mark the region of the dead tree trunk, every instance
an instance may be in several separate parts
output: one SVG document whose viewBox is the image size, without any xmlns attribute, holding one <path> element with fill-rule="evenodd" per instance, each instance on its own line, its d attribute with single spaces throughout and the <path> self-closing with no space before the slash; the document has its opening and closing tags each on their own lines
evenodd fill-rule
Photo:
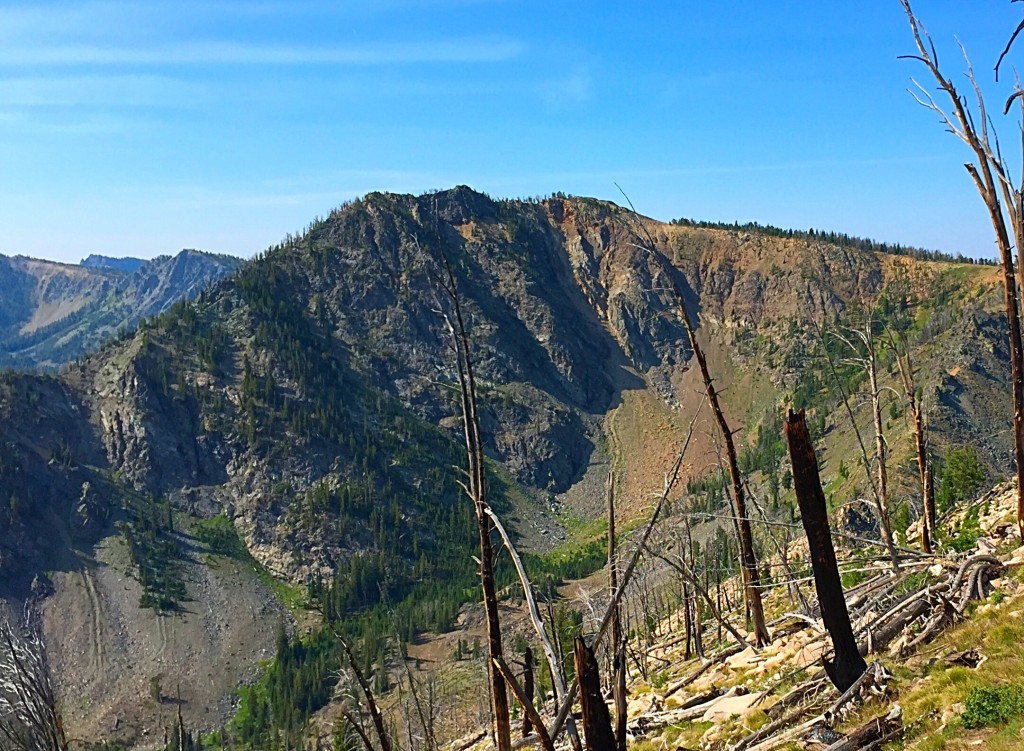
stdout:
<svg viewBox="0 0 1024 751">
<path fill-rule="evenodd" d="M 741 569 L 746 604 L 749 609 L 754 631 L 754 641 L 757 646 L 765 646 L 771 639 L 766 625 L 760 589 L 760 579 L 754 547 L 752 530 L 746 507 L 746 499 L 732 431 L 722 409 L 718 393 L 708 367 L 706 358 L 696 336 L 696 330 L 685 302 L 685 296 L 676 278 L 676 271 L 665 256 L 657 250 L 655 241 L 629 201 L 634 220 L 642 234 L 641 242 L 647 241 L 645 249 L 659 266 L 663 273 L 675 300 L 677 311 L 686 331 L 694 357 L 697 361 L 707 396 L 725 443 L 739 538 Z"/>
<path fill-rule="evenodd" d="M 935 518 L 934 493 L 929 478 L 929 468 L 927 458 L 927 441 L 923 407 L 917 398 L 912 363 L 908 344 L 901 338 L 903 353 L 896 349 L 896 357 L 910 414 L 914 424 L 918 472 L 922 495 L 921 545 L 925 553 L 932 553 L 932 542 L 935 538 Z"/>
<path fill-rule="evenodd" d="M 833 683 L 841 692 L 846 691 L 866 670 L 867 666 L 859 651 L 848 613 L 828 521 L 825 496 L 821 487 L 817 460 L 805 421 L 805 414 L 802 409 L 799 413 L 789 412 L 785 428 L 792 465 L 794 487 L 808 540 L 810 555 L 822 619 L 832 639 L 835 654 L 834 661 L 824 660 L 825 669 Z"/>
<path fill-rule="evenodd" d="M 543 724 L 542 720 L 533 703 L 526 694 L 524 689 L 520 687 L 510 669 L 500 656 L 493 660 L 496 668 L 506 681 L 523 708 L 524 713 L 531 719 L 533 725 L 536 729 L 544 751 L 555 751 L 552 739 Z"/>
<path fill-rule="evenodd" d="M 760 588 L 760 575 L 754 549 L 752 529 L 747 510 L 745 490 L 740 473 L 737 454 L 732 432 L 723 411 L 704 355 L 696 339 L 681 292 L 673 279 L 672 283 L 678 298 L 678 307 L 691 343 L 694 355 L 697 360 L 713 411 L 725 444 L 735 512 L 740 554 L 741 577 L 744 585 L 744 597 L 753 627 L 755 644 L 759 647 L 767 645 L 771 640 L 765 621 Z"/>
<path fill-rule="evenodd" d="M 922 550 L 927 553 L 932 553 L 932 541 L 935 536 L 935 513 L 933 489 L 929 480 L 929 469 L 927 459 L 923 417 L 920 407 L 912 405 L 911 410 L 915 426 L 917 449 L 917 459 L 922 492 L 922 503 L 921 534 Z"/>
<path fill-rule="evenodd" d="M 877 375 L 877 360 L 872 328 L 873 320 L 869 315 L 865 328 L 864 337 L 867 348 L 867 367 L 871 392 L 871 399 L 873 422 L 875 433 L 876 455 L 883 538 L 893 557 L 894 565 L 898 567 L 891 524 L 891 515 L 888 494 L 887 449 L 881 413 L 881 395 Z"/>
<path fill-rule="evenodd" d="M 493 510 L 489 508 L 485 512 L 489 516 L 495 528 L 504 541 L 506 548 L 519 576 L 533 625 L 543 647 L 548 663 L 556 698 L 560 700 L 567 692 L 560 653 L 556 653 L 541 617 L 533 590 L 522 561 L 506 530 Z M 582 746 L 573 719 L 568 718 L 567 731 L 574 751 L 582 751 Z M 556 625 L 548 602 L 548 607 L 556 642 L 558 641 Z"/>
<path fill-rule="evenodd" d="M 476 386 L 473 361 L 454 274 L 446 256 L 444 257 L 445 281 L 441 283 L 450 301 L 452 316 L 444 314 L 456 357 L 468 467 L 468 483 L 464 486 L 474 505 L 478 522 L 480 557 L 480 574 L 488 631 L 488 666 L 497 751 L 511 751 L 511 726 L 506 684 L 495 662 L 504 658 L 493 569 L 492 524 L 488 511 L 483 442 L 477 406 Z"/>
<path fill-rule="evenodd" d="M 934 465 L 929 463 L 927 467 L 925 491 L 925 512 L 926 516 L 929 520 L 929 529 L 932 541 L 935 541 L 937 533 L 937 517 L 935 503 L 935 488 Z"/>
<path fill-rule="evenodd" d="M 693 638 L 692 617 L 689 588 L 688 583 L 683 578 L 682 591 L 682 595 L 684 608 L 685 628 L 686 641 L 685 646 L 684 659 L 688 660 L 692 658 Z"/>
<path fill-rule="evenodd" d="M 1015 186 L 1010 176 L 1009 166 L 1003 158 L 997 138 L 993 149 L 989 118 L 981 91 L 968 61 L 967 75 L 975 95 L 977 116 L 970 111 L 966 97 L 960 94 L 953 81 L 940 72 L 931 39 L 921 28 L 908 0 L 901 0 L 913 33 L 917 54 L 909 57 L 923 63 L 949 101 L 952 112 L 951 116 L 937 104 L 931 94 L 921 87 L 918 102 L 937 114 L 948 129 L 969 147 L 975 160 L 964 165 L 986 207 L 996 238 L 1004 284 L 1004 298 L 1010 354 L 1014 413 L 1013 420 L 1018 502 L 1018 529 L 1024 539 L 1024 348 L 1021 337 L 1019 295 L 1013 257 L 1013 244 L 1017 246 L 1019 253 L 1024 246 L 1024 183 Z M 1024 98 L 1019 87 L 1005 104 L 1007 112 L 1016 98 L 1024 109 Z"/>
<path fill-rule="evenodd" d="M 380 745 L 382 751 L 391 751 L 392 746 L 390 737 L 387 732 L 383 717 L 380 711 L 368 680 L 360 668 L 353 652 L 344 640 L 339 640 L 348 660 L 351 669 L 367 701 L 367 707 L 376 731 Z"/>
<path fill-rule="evenodd" d="M 611 628 L 611 648 L 613 671 L 613 693 L 616 720 L 615 726 L 616 751 L 626 751 L 627 704 L 626 699 L 626 667 L 619 606 L 617 603 L 613 609 Z M 616 602 L 616 594 L 618 586 L 618 567 L 616 549 L 616 526 L 614 473 L 610 471 L 607 483 L 608 513 L 608 546 L 609 596 L 612 602 Z"/>
<path fill-rule="evenodd" d="M 681 466 L 693 434 L 694 427 L 704 402 L 702 402 L 689 425 L 684 443 L 670 471 L 666 474 L 662 493 L 640 535 L 637 546 L 622 573 L 620 584 L 615 597 L 606 610 L 594 639 L 594 644 L 599 644 L 606 633 L 610 624 L 612 611 L 618 602 L 624 590 L 629 584 L 641 554 L 645 547 L 667 501 L 669 495 L 677 483 Z M 579 676 L 560 706 L 550 734 L 555 739 L 566 723 L 579 685 Z"/>
<path fill-rule="evenodd" d="M 523 689 L 526 697 L 531 703 L 535 701 L 535 685 L 533 667 L 533 653 L 531 648 L 527 646 L 524 651 L 523 663 L 524 667 Z M 532 727 L 530 715 L 524 711 L 523 726 L 522 730 L 524 739 L 531 734 Z"/>
<path fill-rule="evenodd" d="M 878 482 L 876 486 L 871 476 L 870 463 L 862 442 L 861 447 L 869 482 L 872 487 L 882 539 L 889 553 L 894 572 L 899 571 L 899 559 L 891 527 L 891 517 L 888 497 L 887 452 L 881 417 L 881 394 L 877 377 L 877 361 L 874 337 L 874 321 L 871 315 L 866 318 L 864 330 L 849 329 L 864 344 L 865 355 L 860 358 L 856 344 L 838 332 L 834 334 L 850 348 L 852 356 L 845 361 L 864 368 L 869 377 L 873 429 L 875 433 L 875 459 L 877 466 Z M 856 432 L 856 423 L 846 395 L 840 386 L 840 390 Z"/>
<path fill-rule="evenodd" d="M 585 740 L 589 751 L 616 751 L 616 741 L 613 733 L 609 711 L 604 701 L 600 683 L 600 677 L 597 662 L 592 651 L 586 644 L 582 637 L 577 636 L 574 643 L 574 651 L 575 665 L 580 688 L 580 697 Z"/>
<path fill-rule="evenodd" d="M 648 546 L 646 549 L 655 557 L 669 565 L 682 576 L 687 578 L 695 590 L 706 602 L 713 615 L 720 625 L 720 630 L 723 626 L 732 635 L 735 640 L 745 648 L 751 646 L 736 629 L 729 623 L 719 609 L 715 605 L 707 589 L 707 585 L 702 586 L 698 578 L 686 563 L 685 559 L 681 554 L 677 560 L 673 560 Z M 721 642 L 721 634 L 718 641 Z"/>
</svg>

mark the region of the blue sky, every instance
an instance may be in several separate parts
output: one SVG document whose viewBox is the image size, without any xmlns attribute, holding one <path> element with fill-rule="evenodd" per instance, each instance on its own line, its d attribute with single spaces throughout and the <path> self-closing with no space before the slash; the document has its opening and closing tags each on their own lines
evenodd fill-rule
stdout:
<svg viewBox="0 0 1024 751">
<path fill-rule="evenodd" d="M 821 228 L 973 255 L 993 255 L 991 230 L 964 169 L 965 149 L 905 91 L 922 69 L 895 57 L 913 50 L 899 1 L 765 0 L 646 2 L 518 2 L 514 0 L 385 0 L 196 2 L 137 2 L 0 3 L 0 252 L 75 261 L 90 253 L 151 256 L 190 247 L 250 256 L 351 197 L 373 190 L 416 192 L 464 183 L 497 196 L 533 196 L 559 191 L 619 200 L 618 181 L 643 213 L 662 219 L 754 220 L 791 228 Z M 947 70 L 958 77 L 963 69 L 953 37 L 963 40 L 984 80 L 1022 11 L 1007 0 L 917 0 L 915 8 L 935 38 Z M 997 117 L 1007 143 L 1015 139 L 1014 121 Z M 991 87 L 992 102 L 1001 102 L 1007 89 Z M 1009 62 L 1024 61 L 1022 41 Z"/>
</svg>

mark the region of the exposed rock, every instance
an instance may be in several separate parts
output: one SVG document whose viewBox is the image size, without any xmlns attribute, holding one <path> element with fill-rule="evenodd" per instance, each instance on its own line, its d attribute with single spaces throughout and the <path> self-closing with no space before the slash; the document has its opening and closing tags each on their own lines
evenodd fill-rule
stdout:
<svg viewBox="0 0 1024 751">
<path fill-rule="evenodd" d="M 741 694 L 727 695 L 712 702 L 711 705 L 701 717 L 701 722 L 713 722 L 718 723 L 736 716 L 746 716 L 764 696 L 760 693 Z"/>
</svg>

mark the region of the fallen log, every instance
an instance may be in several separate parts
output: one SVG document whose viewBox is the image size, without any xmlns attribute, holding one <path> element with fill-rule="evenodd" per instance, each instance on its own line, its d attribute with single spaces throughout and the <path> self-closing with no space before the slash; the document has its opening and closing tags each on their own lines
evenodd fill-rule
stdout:
<svg viewBox="0 0 1024 751">
<path fill-rule="evenodd" d="M 808 696 L 822 690 L 829 684 L 823 670 L 820 670 L 805 681 L 793 688 L 777 702 L 765 711 L 771 717 L 778 716 L 787 709 L 798 704 Z"/>
<path fill-rule="evenodd" d="M 666 724 L 672 724 L 692 721 L 703 716 L 718 700 L 727 697 L 747 695 L 748 691 L 745 686 L 737 685 L 725 692 L 718 690 L 716 695 L 709 698 L 701 697 L 705 701 L 674 709 L 666 713 L 667 720 Z"/>
<path fill-rule="evenodd" d="M 859 645 L 860 654 L 878 653 L 891 643 L 904 628 L 923 614 L 929 610 L 928 601 L 922 597 L 913 601 L 909 604 L 904 606 L 904 610 L 893 615 L 888 623 L 875 630 L 869 631 L 869 637 Z"/>
<path fill-rule="evenodd" d="M 662 697 L 666 698 L 671 696 L 695 681 L 712 667 L 722 663 L 729 657 L 739 653 L 743 648 L 739 645 L 734 645 L 715 656 L 715 657 L 705 661 L 700 667 L 686 678 L 669 687 Z"/>
<path fill-rule="evenodd" d="M 462 740 L 460 743 L 449 751 L 465 751 L 479 742 L 487 736 L 487 731 L 481 731 Z"/>
<path fill-rule="evenodd" d="M 681 704 L 678 708 L 683 710 L 707 703 L 722 696 L 726 692 L 722 688 L 714 687 L 708 692 L 694 696 Z"/>
<path fill-rule="evenodd" d="M 841 740 L 827 747 L 825 751 L 863 751 L 876 745 L 896 737 L 902 730 L 902 711 L 899 705 L 895 705 L 891 711 L 884 717 L 878 717 L 861 726 Z"/>
<path fill-rule="evenodd" d="M 742 751 L 775 736 L 779 731 L 783 731 L 806 713 L 808 709 L 796 709 L 790 712 L 785 711 L 816 691 L 830 685 L 823 671 L 819 671 L 816 675 L 793 689 L 778 702 L 767 709 L 766 714 L 775 719 L 741 739 L 732 747 L 732 751 Z M 819 716 L 814 720 L 819 721 L 823 717 Z"/>
</svg>

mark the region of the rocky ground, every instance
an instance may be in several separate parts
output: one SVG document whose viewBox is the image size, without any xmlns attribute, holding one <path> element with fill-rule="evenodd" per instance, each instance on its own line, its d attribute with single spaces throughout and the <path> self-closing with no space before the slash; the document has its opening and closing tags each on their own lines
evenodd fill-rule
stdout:
<svg viewBox="0 0 1024 751">
<path fill-rule="evenodd" d="M 706 658 L 687 656 L 681 614 L 673 609 L 659 619 L 651 635 L 632 641 L 629 677 L 628 726 L 630 747 L 639 751 L 742 749 L 825 749 L 873 719 L 890 716 L 903 730 L 884 747 L 915 749 L 1019 748 L 1021 721 L 980 728 L 964 728 L 965 703 L 974 687 L 1018 684 L 1024 661 L 1019 645 L 1024 636 L 1024 550 L 1016 528 L 1016 488 L 1004 484 L 941 521 L 952 534 L 962 530 L 971 508 L 977 509 L 977 540 L 971 551 L 915 558 L 896 577 L 884 560 L 865 566 L 864 581 L 847 592 L 856 628 L 883 618 L 887 600 L 872 601 L 870 592 L 881 592 L 893 585 L 900 599 L 937 589 L 968 561 L 991 555 L 1002 561 L 989 581 L 981 577 L 982 597 L 974 593 L 961 614 L 941 624 L 919 645 L 921 631 L 934 626 L 931 616 L 912 621 L 883 647 L 867 654 L 871 674 L 859 691 L 839 704 L 840 694 L 823 676 L 820 661 L 831 653 L 831 643 L 816 613 L 803 614 L 782 588 L 774 590 L 766 599 L 774 639 L 765 649 L 743 648 L 725 634 L 717 644 L 715 623 L 705 623 Z M 432 674 L 449 683 L 448 702 L 458 710 L 445 713 L 439 725 L 452 740 L 447 749 L 489 749 L 491 743 L 478 735 L 486 723 L 486 697 L 482 692 L 483 658 L 452 662 L 459 641 L 486 643 L 482 612 L 476 607 L 467 609 L 453 633 L 427 637 L 408 650 L 420 681 Z M 604 575 L 565 585 L 562 596 L 598 606 L 593 612 L 600 616 Z M 509 633 L 531 636 L 524 602 L 509 601 L 501 614 Z M 540 709 L 549 722 L 553 719 L 554 703 L 549 696 Z M 735 609 L 726 616 L 749 638 Z M 405 711 L 411 707 L 394 703 L 391 709 Z M 570 747 L 563 735 L 558 748 Z"/>
<path fill-rule="evenodd" d="M 181 570 L 190 596 L 178 612 L 164 613 L 137 607 L 142 588 L 129 572 L 128 552 L 121 536 L 106 537 L 96 548 L 94 557 L 80 556 L 74 569 L 53 575 L 54 594 L 44 601 L 45 635 L 54 672 L 58 678 L 66 724 L 72 738 L 133 740 L 140 749 L 156 748 L 180 703 L 190 726 L 211 729 L 225 724 L 235 712 L 231 697 L 239 684 L 256 680 L 260 663 L 273 658 L 278 630 L 289 626 L 290 618 L 248 563 L 206 553 L 198 542 L 182 534 L 182 547 L 187 551 Z"/>
</svg>

